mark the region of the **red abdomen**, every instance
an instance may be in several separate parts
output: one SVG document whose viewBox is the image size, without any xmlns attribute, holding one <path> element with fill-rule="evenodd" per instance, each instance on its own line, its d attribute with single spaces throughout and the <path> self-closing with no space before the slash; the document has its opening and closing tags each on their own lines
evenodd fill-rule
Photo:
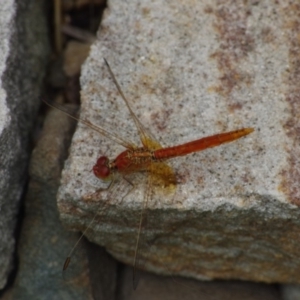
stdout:
<svg viewBox="0 0 300 300">
<path fill-rule="evenodd" d="M 252 128 L 245 128 L 225 133 L 218 134 L 206 137 L 190 142 L 180 145 L 172 147 L 164 148 L 154 151 L 154 157 L 158 160 L 166 159 L 174 157 L 186 155 L 191 153 L 200 151 L 209 148 L 217 146 L 221 144 L 233 141 L 242 137 L 249 134 L 255 130 Z"/>
</svg>

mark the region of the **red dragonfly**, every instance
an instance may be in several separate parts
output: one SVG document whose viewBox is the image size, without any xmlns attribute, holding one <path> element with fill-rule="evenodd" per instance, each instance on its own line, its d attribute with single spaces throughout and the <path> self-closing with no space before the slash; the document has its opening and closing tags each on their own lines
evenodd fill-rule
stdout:
<svg viewBox="0 0 300 300">
<path fill-rule="evenodd" d="M 146 130 L 130 107 L 129 103 L 122 91 L 107 61 L 104 59 L 106 65 L 112 79 L 120 95 L 124 101 L 137 127 L 142 145 L 141 147 L 131 144 L 117 136 L 100 127 L 96 126 L 87 120 L 75 117 L 62 109 L 59 105 L 46 103 L 51 106 L 63 111 L 71 117 L 91 128 L 111 140 L 127 148 L 117 156 L 114 160 L 110 160 L 105 156 L 99 157 L 93 168 L 93 172 L 96 177 L 102 180 L 110 180 L 114 183 L 114 176 L 118 173 L 124 176 L 137 172 L 146 172 L 148 175 L 148 181 L 147 186 L 149 189 L 153 185 L 160 186 L 174 190 L 176 183 L 176 177 L 173 169 L 164 162 L 168 159 L 183 156 L 210 148 L 218 146 L 225 143 L 231 142 L 249 134 L 255 130 L 252 128 L 244 128 L 228 132 L 217 134 L 172 147 L 162 147 Z M 134 289 L 137 285 L 136 270 L 138 266 L 138 257 L 144 213 L 151 193 L 146 191 L 141 211 L 138 230 L 135 245 L 133 264 L 133 277 Z M 70 262 L 72 253 L 76 245 L 75 245 L 67 259 L 62 270 L 66 270 Z"/>
</svg>

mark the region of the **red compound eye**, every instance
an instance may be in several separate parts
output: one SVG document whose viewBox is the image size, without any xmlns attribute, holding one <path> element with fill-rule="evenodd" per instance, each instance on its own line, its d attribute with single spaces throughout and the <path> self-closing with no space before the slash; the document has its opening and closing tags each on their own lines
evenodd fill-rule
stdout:
<svg viewBox="0 0 300 300">
<path fill-rule="evenodd" d="M 108 178 L 110 174 L 109 161 L 107 157 L 103 156 L 101 156 L 97 161 L 97 162 L 93 168 L 93 173 L 94 171 L 95 176 L 101 179 L 106 179 Z"/>
</svg>

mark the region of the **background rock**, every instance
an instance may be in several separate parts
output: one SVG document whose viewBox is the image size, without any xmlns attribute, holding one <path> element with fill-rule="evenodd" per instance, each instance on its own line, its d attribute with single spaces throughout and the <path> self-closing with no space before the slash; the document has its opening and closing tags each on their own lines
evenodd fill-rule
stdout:
<svg viewBox="0 0 300 300">
<path fill-rule="evenodd" d="M 4 288 L 8 276 L 13 266 L 12 260 L 15 249 L 15 233 L 20 200 L 27 180 L 27 174 L 26 169 L 29 157 L 29 144 L 33 126 L 39 105 L 42 82 L 49 49 L 45 13 L 45 1 L 17 1 L 9 0 L 1 2 L 0 13 L 0 113 L 0 143 L 1 147 L 0 154 L 0 233 L 0 288 Z"/>
<path fill-rule="evenodd" d="M 59 184 L 61 170 L 75 126 L 74 120 L 57 110 L 51 110 L 46 118 L 41 136 L 31 158 L 30 167 L 30 173 L 31 179 L 29 185 L 25 203 L 25 217 L 22 227 L 18 250 L 19 264 L 18 273 L 13 287 L 12 297 L 7 299 L 80 299 L 113 299 L 116 282 L 116 263 L 99 247 L 87 243 L 84 239 L 80 241 L 72 255 L 70 264 L 68 269 L 62 272 L 64 261 L 80 237 L 77 233 L 68 232 L 63 228 L 59 219 L 56 202 L 56 195 Z M 89 265 L 89 255 L 93 257 L 93 263 Z M 74 112 L 74 106 L 67 109 Z"/>
<path fill-rule="evenodd" d="M 138 287 L 135 292 L 132 288 L 132 268 L 125 267 L 122 272 L 122 284 L 119 291 L 119 296 L 118 300 L 135 300 L 139 299 L 148 300 L 152 299 L 161 300 L 178 300 L 183 299 L 196 300 L 200 299 L 213 300 L 238 300 L 242 299 L 247 300 L 279 300 L 281 299 L 278 291 L 275 286 L 256 283 L 233 281 L 219 281 L 207 282 L 199 281 L 177 277 L 170 277 L 158 276 L 148 273 L 142 273 Z"/>
</svg>

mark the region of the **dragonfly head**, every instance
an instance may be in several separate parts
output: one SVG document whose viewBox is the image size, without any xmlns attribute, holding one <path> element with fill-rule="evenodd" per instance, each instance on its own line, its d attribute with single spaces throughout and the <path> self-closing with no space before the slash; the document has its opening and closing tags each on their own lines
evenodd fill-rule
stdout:
<svg viewBox="0 0 300 300">
<path fill-rule="evenodd" d="M 94 175 L 102 180 L 109 179 L 109 178 L 111 174 L 111 170 L 109 166 L 109 159 L 105 156 L 101 156 L 97 161 L 93 168 Z"/>
</svg>

